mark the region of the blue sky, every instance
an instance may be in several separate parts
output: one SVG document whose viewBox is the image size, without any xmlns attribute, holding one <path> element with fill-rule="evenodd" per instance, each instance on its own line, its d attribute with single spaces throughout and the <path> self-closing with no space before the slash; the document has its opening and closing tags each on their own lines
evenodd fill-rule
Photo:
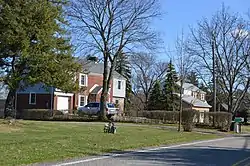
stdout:
<svg viewBox="0 0 250 166">
<path fill-rule="evenodd" d="M 243 15 L 250 9 L 250 0 L 193 0 L 160 0 L 161 5 L 161 9 L 165 14 L 161 18 L 156 20 L 152 23 L 152 27 L 162 34 L 161 35 L 164 42 L 164 49 L 173 51 L 175 50 L 174 46 L 178 33 L 180 36 L 183 28 L 184 35 L 189 32 L 189 26 L 195 27 L 196 23 L 204 17 L 210 18 L 215 12 L 221 9 L 223 1 L 225 6 L 230 8 L 230 11 L 237 12 Z M 159 59 L 168 59 L 164 52 L 159 55 Z M 174 52 L 171 53 L 174 54 Z"/>
</svg>

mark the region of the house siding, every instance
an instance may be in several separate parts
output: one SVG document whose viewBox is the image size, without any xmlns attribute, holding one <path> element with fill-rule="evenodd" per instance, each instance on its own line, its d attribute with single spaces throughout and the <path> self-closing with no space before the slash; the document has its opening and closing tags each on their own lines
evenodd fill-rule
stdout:
<svg viewBox="0 0 250 166">
<path fill-rule="evenodd" d="M 115 78 L 113 80 L 113 96 L 116 97 L 120 97 L 125 98 L 126 88 L 126 80 Z M 121 89 L 118 89 L 118 81 L 121 81 Z"/>
<path fill-rule="evenodd" d="M 124 112 L 124 108 L 125 100 L 124 98 L 117 97 L 113 97 L 113 103 L 116 103 L 116 99 L 118 101 L 120 113 Z"/>
<path fill-rule="evenodd" d="M 73 104 L 76 109 L 79 105 L 79 96 L 82 95 L 86 97 L 86 101 L 88 101 L 89 95 L 91 93 L 90 91 L 93 86 L 97 84 L 97 85 L 102 86 L 103 82 L 103 76 L 100 74 L 93 74 L 93 73 L 88 75 L 88 84 L 85 91 L 81 92 L 79 92 L 75 93 L 74 98 Z M 90 101 L 95 102 L 100 102 L 101 92 L 98 94 L 97 94 L 95 98 L 92 97 L 91 96 Z M 110 98 L 110 101 L 114 100 L 113 99 L 113 87 L 112 89 L 113 84 L 111 81 L 111 86 L 108 97 L 108 102 Z M 78 74 L 77 76 L 77 80 L 79 83 L 79 78 L 80 74 Z"/>
<path fill-rule="evenodd" d="M 28 109 L 50 109 L 51 97 L 51 95 L 49 94 L 36 94 L 36 104 L 29 104 L 29 94 L 17 94 L 17 110 Z M 48 101 L 48 105 L 47 103 Z"/>
</svg>

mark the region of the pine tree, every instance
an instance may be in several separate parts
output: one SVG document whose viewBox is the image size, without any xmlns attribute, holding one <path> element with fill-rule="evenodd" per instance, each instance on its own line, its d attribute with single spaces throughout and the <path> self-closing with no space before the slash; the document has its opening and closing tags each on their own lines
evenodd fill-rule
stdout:
<svg viewBox="0 0 250 166">
<path fill-rule="evenodd" d="M 187 75 L 187 82 L 192 84 L 198 87 L 199 83 L 197 76 L 197 74 L 193 71 L 191 72 Z"/>
<path fill-rule="evenodd" d="M 64 0 L 56 0 L 52 1 L 46 0 L 0 0 L 0 70 L 4 70 L 5 75 L 1 79 L 9 87 L 9 93 L 6 101 L 5 110 L 5 117 L 13 115 L 15 93 L 18 88 L 23 88 L 27 86 L 41 82 L 46 86 L 51 86 L 56 87 L 67 92 L 77 89 L 77 83 L 74 81 L 75 73 L 79 71 L 80 67 L 76 61 L 72 56 L 70 41 L 65 31 L 62 27 L 66 25 L 64 18 L 63 11 Z"/>
<path fill-rule="evenodd" d="M 177 92 L 178 88 L 177 84 L 176 84 L 178 77 L 177 79 L 177 74 L 175 70 L 174 65 L 173 66 L 172 61 L 170 61 L 170 63 L 168 65 L 167 73 L 165 82 L 163 92 L 164 90 L 164 95 L 163 93 L 164 98 L 163 101 L 164 99 L 165 110 L 170 111 L 176 110 L 178 101 L 177 96 L 173 93 Z"/>
<path fill-rule="evenodd" d="M 129 60 L 125 53 L 121 53 L 121 55 L 120 53 L 116 60 L 116 64 L 115 71 L 122 75 L 122 76 L 126 78 L 126 95 L 124 107 L 125 107 L 125 112 L 128 107 L 129 107 L 130 103 L 130 99 L 132 92 L 131 75 L 131 68 Z"/>
<path fill-rule="evenodd" d="M 162 95 L 161 91 L 162 92 L 160 83 L 161 82 L 157 81 L 156 82 L 153 87 L 153 88 L 150 93 L 148 105 L 148 109 L 151 110 L 161 110 L 162 108 Z"/>
</svg>

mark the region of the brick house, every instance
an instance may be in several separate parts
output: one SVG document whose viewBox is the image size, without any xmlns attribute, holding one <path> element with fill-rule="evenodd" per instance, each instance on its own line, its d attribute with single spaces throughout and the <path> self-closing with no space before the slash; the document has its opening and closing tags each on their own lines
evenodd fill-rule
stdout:
<svg viewBox="0 0 250 166">
<path fill-rule="evenodd" d="M 26 109 L 44 109 L 65 110 L 69 110 L 76 109 L 81 106 L 83 106 L 90 102 L 100 102 L 101 92 L 102 92 L 103 72 L 103 64 L 99 63 L 89 62 L 83 66 L 83 72 L 76 75 L 76 81 L 79 83 L 80 89 L 78 92 L 72 93 L 63 93 L 60 89 L 52 87 L 46 87 L 41 83 L 28 87 L 23 90 L 19 90 L 17 93 L 17 110 Z M 126 79 L 122 76 L 116 72 L 114 72 L 112 80 L 110 86 L 108 94 L 108 98 L 107 102 L 119 103 L 121 111 L 123 111 L 124 105 L 125 96 L 126 88 Z"/>
</svg>

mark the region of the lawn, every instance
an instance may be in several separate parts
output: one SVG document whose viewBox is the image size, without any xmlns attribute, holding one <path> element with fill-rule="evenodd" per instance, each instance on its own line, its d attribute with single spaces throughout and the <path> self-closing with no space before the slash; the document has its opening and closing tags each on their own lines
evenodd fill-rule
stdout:
<svg viewBox="0 0 250 166">
<path fill-rule="evenodd" d="M 158 129 L 152 126 L 122 126 L 118 127 L 118 132 L 115 134 L 111 134 L 103 133 L 103 125 L 99 123 L 95 124 L 79 123 L 55 122 L 20 121 L 17 122 L 15 126 L 11 126 L 0 121 L 0 138 L 1 142 L 0 147 L 0 165 L 17 165 L 35 163 L 40 162 L 60 160 L 91 155 L 95 155 L 116 150 L 120 150 L 131 149 L 149 146 L 154 146 L 166 144 L 173 144 L 198 140 L 217 138 L 215 135 L 192 133 L 179 133 L 174 131 Z"/>
<path fill-rule="evenodd" d="M 250 133 L 250 125 L 243 125 L 242 128 L 242 132 L 245 132 Z"/>
</svg>

